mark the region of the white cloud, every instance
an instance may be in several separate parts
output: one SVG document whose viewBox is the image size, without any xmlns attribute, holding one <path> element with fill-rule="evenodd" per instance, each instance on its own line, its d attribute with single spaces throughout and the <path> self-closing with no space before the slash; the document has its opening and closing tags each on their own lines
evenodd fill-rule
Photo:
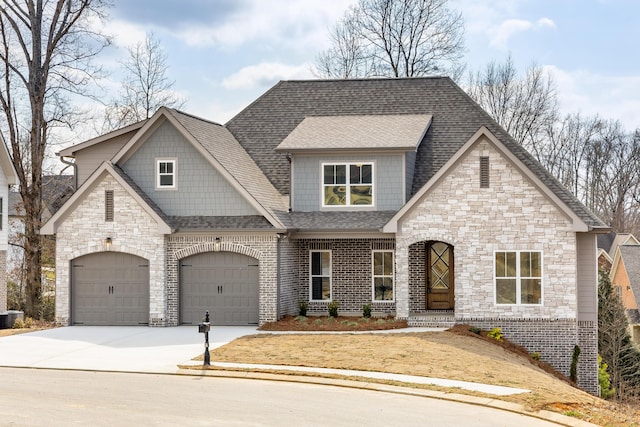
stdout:
<svg viewBox="0 0 640 427">
<path fill-rule="evenodd" d="M 488 28 L 487 32 L 490 37 L 490 45 L 494 47 L 505 47 L 510 38 L 516 34 L 522 32 L 544 28 L 555 28 L 554 20 L 544 17 L 533 23 L 530 21 L 519 19 L 507 19 L 496 26 Z"/>
<path fill-rule="evenodd" d="M 606 119 L 620 120 L 628 131 L 640 128 L 640 75 L 622 76 L 615 76 L 598 74 L 583 70 L 564 70 L 552 65 L 544 66 L 552 75 L 556 83 L 558 99 L 563 113 L 579 113 L 591 116 L 598 115 Z"/>
<path fill-rule="evenodd" d="M 249 89 L 261 86 L 269 86 L 280 80 L 287 79 L 295 79 L 310 78 L 311 76 L 309 63 L 297 66 L 292 66 L 280 63 L 271 62 L 267 62 L 245 67 L 223 80 L 221 85 L 226 89 Z"/>
<path fill-rule="evenodd" d="M 179 28 L 175 30 L 174 35 L 191 45 L 212 45 L 220 47 L 234 48 L 247 43 L 277 42 L 278 44 L 298 46 L 299 49 L 314 49 L 323 48 L 326 40 L 328 28 L 340 18 L 348 6 L 356 0 L 326 0 L 322 2 L 292 2 L 288 0 L 272 0 L 267 2 L 263 0 L 251 0 L 246 2 L 247 6 L 230 14 L 226 20 L 219 25 L 193 25 L 188 28 Z"/>
</svg>

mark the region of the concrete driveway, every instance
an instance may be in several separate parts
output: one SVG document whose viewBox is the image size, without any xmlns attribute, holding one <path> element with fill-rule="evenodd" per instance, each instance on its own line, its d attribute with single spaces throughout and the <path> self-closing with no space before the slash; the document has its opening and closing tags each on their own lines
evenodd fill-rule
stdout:
<svg viewBox="0 0 640 427">
<path fill-rule="evenodd" d="M 70 326 L 0 338 L 0 367 L 21 367 L 134 372 L 173 373 L 178 371 L 177 365 L 188 362 L 192 358 L 204 351 L 204 334 L 199 334 L 196 326 L 169 327 L 165 328 L 135 327 L 108 327 Z M 209 335 L 210 350 L 242 336 L 256 333 L 256 327 L 217 327 L 212 327 Z"/>
</svg>

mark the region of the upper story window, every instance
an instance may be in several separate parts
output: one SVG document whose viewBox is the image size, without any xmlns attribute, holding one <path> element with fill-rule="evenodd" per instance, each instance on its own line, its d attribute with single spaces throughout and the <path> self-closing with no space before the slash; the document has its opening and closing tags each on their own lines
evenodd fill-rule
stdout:
<svg viewBox="0 0 640 427">
<path fill-rule="evenodd" d="M 373 206 L 373 163 L 339 163 L 337 164 L 323 164 L 323 186 L 322 207 L 343 206 Z"/>
<path fill-rule="evenodd" d="M 512 251 L 508 252 L 495 252 L 495 278 L 496 304 L 537 305 L 542 304 L 542 252 L 536 251 Z"/>
<path fill-rule="evenodd" d="M 156 159 L 156 189 L 176 189 L 176 159 Z"/>
</svg>

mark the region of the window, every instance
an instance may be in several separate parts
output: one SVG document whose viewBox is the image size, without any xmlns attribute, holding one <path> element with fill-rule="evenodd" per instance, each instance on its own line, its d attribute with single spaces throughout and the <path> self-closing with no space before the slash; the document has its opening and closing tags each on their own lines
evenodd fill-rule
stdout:
<svg viewBox="0 0 640 427">
<path fill-rule="evenodd" d="M 114 194 L 113 190 L 105 190 L 105 221 L 108 222 L 113 222 L 114 220 Z"/>
<path fill-rule="evenodd" d="M 520 305 L 525 304 L 542 304 L 542 253 L 536 251 L 532 252 L 524 251 L 514 251 L 510 252 L 495 252 L 495 278 L 496 300 L 496 304 L 516 304 Z"/>
<path fill-rule="evenodd" d="M 615 288 L 617 297 L 622 301 L 623 297 L 622 298 L 623 292 L 623 290 L 621 285 L 616 285 Z"/>
<path fill-rule="evenodd" d="M 331 300 L 331 251 L 310 251 L 310 300 Z"/>
<path fill-rule="evenodd" d="M 489 188 L 490 183 L 489 162 L 489 157 L 482 156 L 484 157 L 480 157 L 480 188 Z"/>
<path fill-rule="evenodd" d="M 393 281 L 394 283 L 394 274 L 393 251 L 373 251 L 373 297 L 374 301 L 392 301 L 394 298 Z"/>
<path fill-rule="evenodd" d="M 355 164 L 346 164 L 323 164 L 323 206 L 373 206 L 373 164 L 369 163 Z"/>
<path fill-rule="evenodd" d="M 157 168 L 156 188 L 164 188 L 171 189 L 176 188 L 176 160 L 156 160 Z"/>
</svg>

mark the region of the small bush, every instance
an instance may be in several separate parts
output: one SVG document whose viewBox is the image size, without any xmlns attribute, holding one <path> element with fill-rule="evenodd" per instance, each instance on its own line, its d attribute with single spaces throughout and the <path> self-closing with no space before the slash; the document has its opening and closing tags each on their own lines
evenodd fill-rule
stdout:
<svg viewBox="0 0 640 427">
<path fill-rule="evenodd" d="M 608 367 L 608 364 L 603 362 L 602 357 L 598 354 L 598 377 L 600 388 L 600 396 L 604 399 L 609 399 L 615 395 L 615 388 L 611 387 L 610 379 L 610 375 L 607 371 Z"/>
<path fill-rule="evenodd" d="M 479 335 L 481 332 L 481 328 L 475 327 L 471 326 L 473 327 L 469 327 L 469 331 L 471 332 Z"/>
<path fill-rule="evenodd" d="M 306 317 L 307 313 L 308 306 L 308 302 L 303 300 L 299 301 L 299 316 Z"/>
<path fill-rule="evenodd" d="M 34 319 L 30 317 L 26 317 L 26 318 L 24 321 L 24 327 L 27 328 L 32 328 L 34 325 Z"/>
<path fill-rule="evenodd" d="M 21 329 L 25 328 L 25 323 L 23 319 L 19 318 L 18 318 L 16 319 L 15 320 L 13 326 L 14 329 Z"/>
<path fill-rule="evenodd" d="M 339 305 L 337 301 L 331 301 L 328 305 L 328 310 L 329 316 L 334 318 L 338 317 L 338 309 Z"/>
<path fill-rule="evenodd" d="M 531 353 L 532 360 L 533 359 L 537 361 L 539 361 L 541 358 L 541 354 L 538 352 L 535 352 Z"/>
<path fill-rule="evenodd" d="M 370 318 L 371 316 L 371 304 L 364 304 L 363 307 L 363 317 L 366 318 Z"/>
<path fill-rule="evenodd" d="M 570 377 L 571 381 L 577 383 L 578 378 L 577 373 L 577 369 L 579 357 L 581 350 L 579 346 L 575 345 L 574 347 L 570 369 Z"/>
<path fill-rule="evenodd" d="M 502 341 L 502 337 L 501 328 L 497 327 L 492 329 L 487 333 L 487 335 L 488 337 L 494 339 L 498 341 Z"/>
</svg>

